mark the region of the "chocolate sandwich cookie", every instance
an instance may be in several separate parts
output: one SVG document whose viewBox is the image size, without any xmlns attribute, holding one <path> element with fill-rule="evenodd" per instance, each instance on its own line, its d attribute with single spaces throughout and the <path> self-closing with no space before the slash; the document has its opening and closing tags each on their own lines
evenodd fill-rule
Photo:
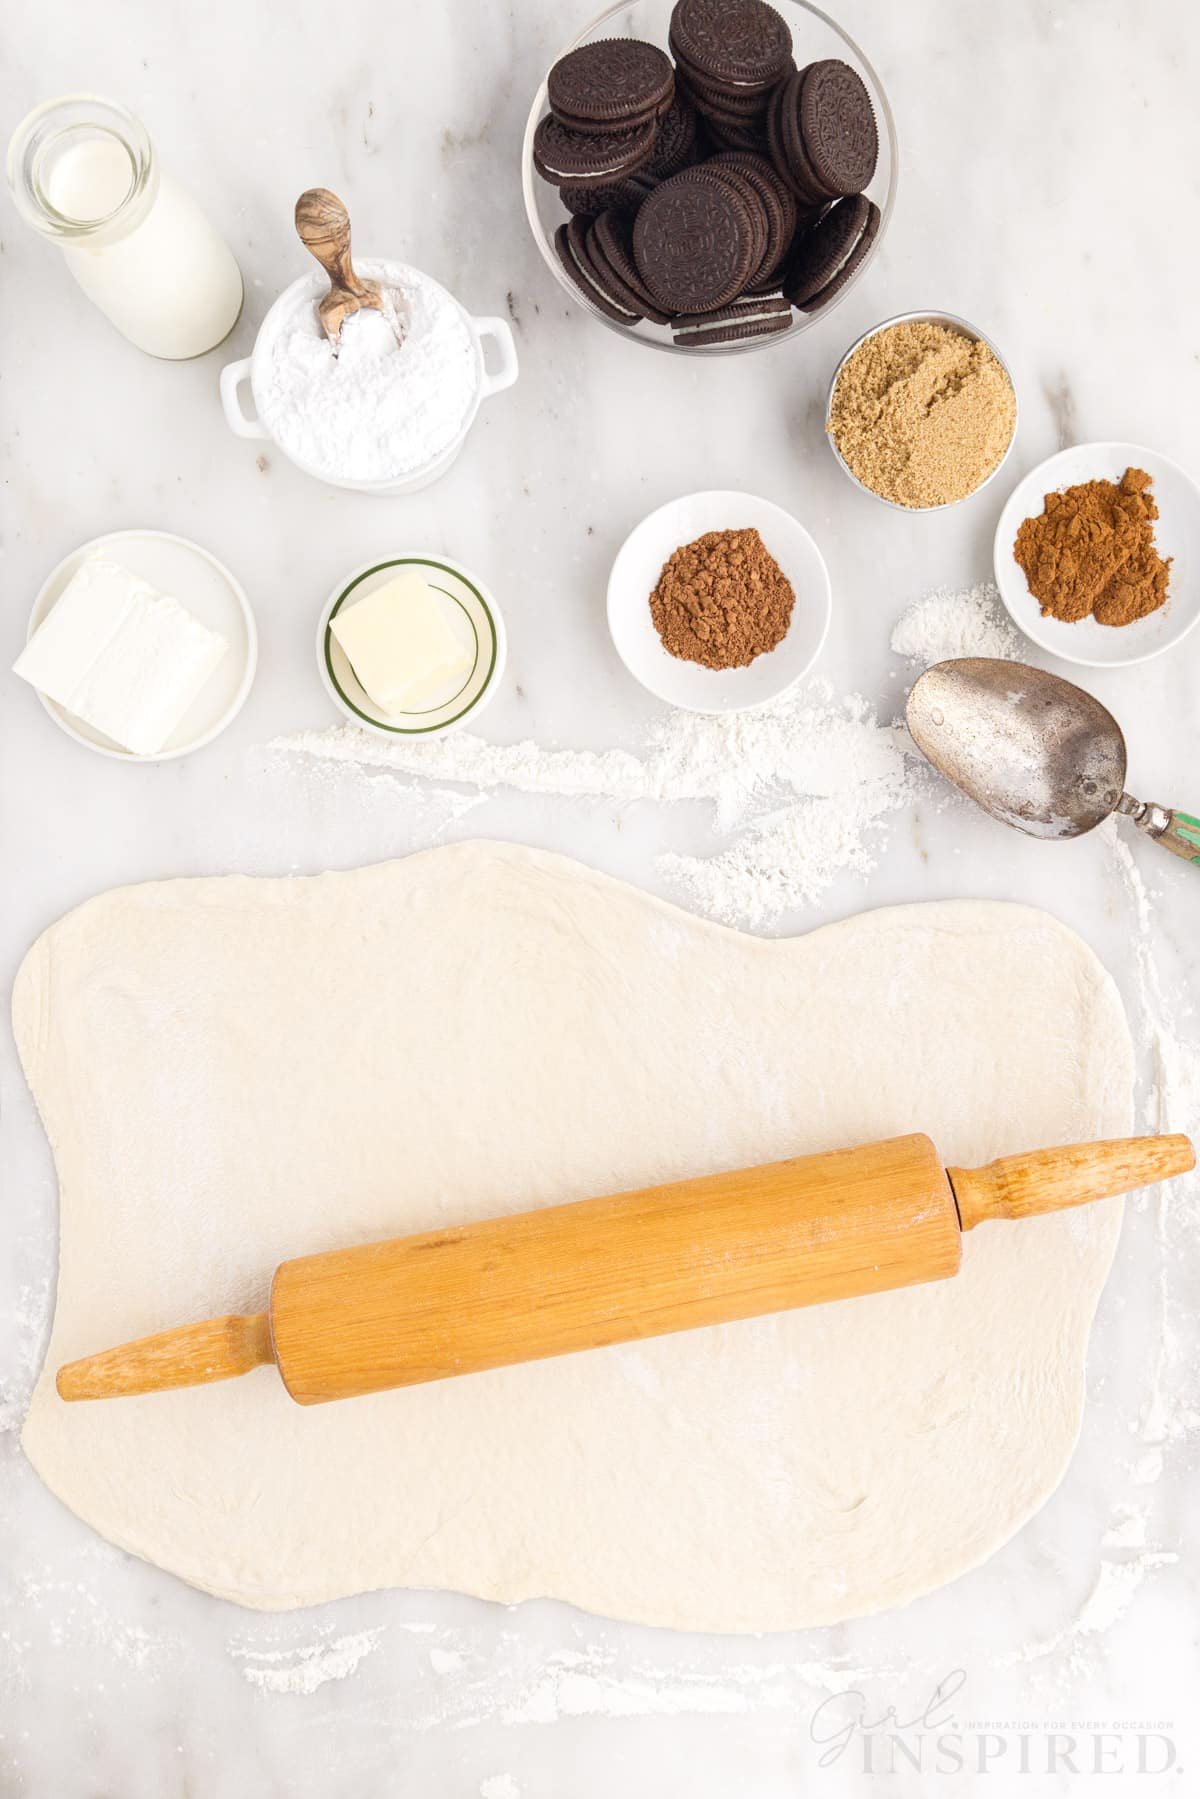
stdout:
<svg viewBox="0 0 1200 1799">
<path fill-rule="evenodd" d="M 674 343 L 688 347 L 730 343 L 779 333 L 789 329 L 792 321 L 792 306 L 782 295 L 771 298 L 743 299 L 728 307 L 704 314 L 677 316 L 672 325 Z"/>
<path fill-rule="evenodd" d="M 639 210 L 634 223 L 633 248 L 637 269 L 660 306 L 673 314 L 711 311 L 734 300 L 755 271 L 755 226 L 747 204 L 732 184 L 702 164 L 685 170 L 655 188 Z"/>
<path fill-rule="evenodd" d="M 769 151 L 773 162 L 802 205 L 809 206 L 826 205 L 837 196 L 826 190 L 815 173 L 805 147 L 800 121 L 800 107 L 806 71 L 800 71 L 787 78 L 773 93 L 768 110 L 766 126 Z"/>
<path fill-rule="evenodd" d="M 832 59 L 813 63 L 804 71 L 799 103 L 799 126 L 808 163 L 820 187 L 831 196 L 856 195 L 868 186 L 875 172 L 878 155 L 878 132 L 869 93 L 859 74 L 843 61 Z"/>
<path fill-rule="evenodd" d="M 541 120 L 535 132 L 533 144 L 533 164 L 542 177 L 560 187 L 605 184 L 631 174 L 649 161 L 653 152 L 656 132 L 654 122 L 603 135 L 569 129 L 552 114 Z"/>
<path fill-rule="evenodd" d="M 798 209 L 794 196 L 766 157 L 748 151 L 733 150 L 723 152 L 711 159 L 710 164 L 735 169 L 754 187 L 761 204 L 767 227 L 767 236 L 762 258 L 748 285 L 753 288 L 776 277 L 788 252 L 798 226 Z"/>
<path fill-rule="evenodd" d="M 795 208 L 795 224 L 779 262 L 772 268 L 767 266 L 746 285 L 744 297 L 760 297 L 780 292 L 787 269 L 798 251 L 800 243 L 828 210 L 829 206 L 809 207 L 801 206 L 793 200 Z"/>
<path fill-rule="evenodd" d="M 698 116 L 693 106 L 677 89 L 672 105 L 659 121 L 653 153 L 643 172 L 654 181 L 664 180 L 694 163 L 701 153 Z"/>
<path fill-rule="evenodd" d="M 831 60 L 815 63 L 787 79 L 772 95 L 767 117 L 767 133 L 772 159 L 803 203 L 817 204 L 862 191 L 872 178 L 877 163 L 878 135 L 869 95 L 860 77 L 846 63 Z"/>
<path fill-rule="evenodd" d="M 652 164 L 647 164 L 643 171 L 610 184 L 593 185 L 561 186 L 558 191 L 563 204 L 570 213 L 586 217 L 594 217 L 605 211 L 612 210 L 631 216 L 654 186 Z"/>
<path fill-rule="evenodd" d="M 686 94 L 700 116 L 708 137 L 720 148 L 764 148 L 766 113 L 772 90 L 757 94 L 732 98 L 717 93 L 681 70 L 677 79 L 678 89 Z"/>
<path fill-rule="evenodd" d="M 880 219 L 879 208 L 862 194 L 841 199 L 824 214 L 817 224 L 800 233 L 789 256 L 782 284 L 783 295 L 800 310 L 813 313 L 826 305 L 840 292 L 864 260 L 877 233 Z"/>
<path fill-rule="evenodd" d="M 659 307 L 637 268 L 632 249 L 632 225 L 629 219 L 614 211 L 602 214 L 593 221 L 587 237 L 586 250 L 589 262 L 604 287 L 621 305 L 630 307 L 652 322 L 662 325 L 669 324 L 671 315 Z"/>
<path fill-rule="evenodd" d="M 669 27 L 669 43 L 678 64 L 714 89 L 735 94 L 767 90 L 784 75 L 792 57 L 791 32 L 781 15 L 764 0 L 676 0 Z"/>
<path fill-rule="evenodd" d="M 732 151 L 758 154 L 766 152 L 766 139 L 761 129 L 757 127 L 731 126 L 707 119 L 705 123 L 705 134 L 710 146 L 710 156 Z"/>
<path fill-rule="evenodd" d="M 712 87 L 690 71 L 681 67 L 676 85 L 685 91 L 701 115 L 714 117 L 723 121 L 747 121 L 764 117 L 772 89 L 741 94 L 726 94 Z"/>
<path fill-rule="evenodd" d="M 641 315 L 613 297 L 592 264 L 587 252 L 588 221 L 574 216 L 570 221 L 558 226 L 554 240 L 555 250 L 565 271 L 583 297 L 608 317 L 618 323 L 631 326 L 638 323 Z"/>
<path fill-rule="evenodd" d="M 763 272 L 770 240 L 769 226 L 763 201 L 758 190 L 746 173 L 717 155 L 709 160 L 704 166 L 716 179 L 724 181 L 731 187 L 745 205 L 752 232 L 751 249 L 751 269 L 747 280 L 753 280 Z"/>
<path fill-rule="evenodd" d="M 816 203 L 813 192 L 799 183 L 793 174 L 792 159 L 785 141 L 782 121 L 785 105 L 791 110 L 792 103 L 789 99 L 789 88 L 800 78 L 794 75 L 789 77 L 772 91 L 764 121 L 764 131 L 767 155 L 778 173 L 802 207 L 810 207 Z"/>
<path fill-rule="evenodd" d="M 569 52 L 554 65 L 547 79 L 548 102 L 554 115 L 573 129 L 605 134 L 654 120 L 670 106 L 674 89 L 674 73 L 669 58 L 659 48 L 638 39 L 600 39 Z"/>
</svg>

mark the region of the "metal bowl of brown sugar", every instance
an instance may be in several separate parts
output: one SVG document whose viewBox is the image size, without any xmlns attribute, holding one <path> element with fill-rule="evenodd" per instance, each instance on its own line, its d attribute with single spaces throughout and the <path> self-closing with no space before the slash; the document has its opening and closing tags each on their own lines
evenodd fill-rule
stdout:
<svg viewBox="0 0 1200 1799">
<path fill-rule="evenodd" d="M 848 348 L 834 372 L 827 395 L 825 430 L 832 452 L 848 478 L 865 493 L 901 511 L 938 512 L 976 495 L 995 478 L 1011 451 L 1019 422 L 1016 389 L 1008 366 L 992 339 L 967 320 L 942 311 L 899 314 L 872 327 Z M 959 354 L 951 339 L 966 340 Z"/>
</svg>

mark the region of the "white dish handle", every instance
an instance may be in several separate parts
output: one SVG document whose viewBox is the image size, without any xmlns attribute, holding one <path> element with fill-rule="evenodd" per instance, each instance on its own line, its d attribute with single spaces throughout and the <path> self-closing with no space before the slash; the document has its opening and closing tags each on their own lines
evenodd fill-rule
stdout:
<svg viewBox="0 0 1200 1799">
<path fill-rule="evenodd" d="M 221 371 L 219 382 L 221 401 L 228 425 L 235 434 L 245 438 L 262 439 L 270 435 L 255 416 L 252 420 L 242 409 L 239 392 L 241 384 L 249 379 L 251 368 L 251 359 L 247 358 L 225 366 Z"/>
<path fill-rule="evenodd" d="M 512 331 L 507 321 L 498 317 L 477 317 L 472 319 L 473 328 L 481 342 L 491 339 L 496 346 L 499 358 L 499 367 L 492 373 L 485 366 L 479 397 L 484 399 L 511 386 L 517 379 L 519 371 L 518 359 Z"/>
</svg>

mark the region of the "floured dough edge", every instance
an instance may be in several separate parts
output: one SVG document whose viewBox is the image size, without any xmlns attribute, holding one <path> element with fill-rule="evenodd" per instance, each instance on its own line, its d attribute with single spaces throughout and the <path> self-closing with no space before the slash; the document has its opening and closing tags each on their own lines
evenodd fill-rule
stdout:
<svg viewBox="0 0 1200 1799">
<path fill-rule="evenodd" d="M 303 876 L 190 876 L 144 882 L 106 891 L 69 910 L 36 939 L 16 975 L 12 1004 L 13 1026 L 21 1062 L 36 1100 L 36 1074 L 45 1046 L 53 979 L 50 937 L 62 923 L 104 907 L 118 893 L 123 901 L 196 887 L 200 900 L 223 905 L 244 889 L 262 898 L 268 886 L 278 901 L 311 882 L 337 883 L 364 872 L 358 869 Z M 908 923 L 954 936 L 987 935 L 1010 928 L 1051 931 L 1085 963 L 1103 1004 L 1114 1010 L 1123 1023 L 1125 1058 L 1107 1069 L 1112 1085 L 1132 1094 L 1133 1048 L 1117 984 L 1084 939 L 1045 910 L 1009 901 L 921 901 L 876 908 L 793 935 L 793 939 L 831 943 L 867 923 L 891 926 Z M 1078 1443 L 1086 1397 L 1086 1352 L 1099 1298 L 1115 1257 L 1119 1228 L 1114 1229 L 1090 1310 L 1077 1316 L 1072 1428 L 1058 1463 L 1038 1481 L 1025 1508 L 1011 1519 L 1003 1540 L 985 1539 L 946 1568 L 938 1584 L 895 1582 L 870 1603 L 805 1620 L 804 1628 L 836 1623 L 898 1607 L 952 1582 L 992 1558 L 1043 1506 L 1061 1482 Z M 442 846 L 367 866 L 381 869 L 398 860 L 410 866 L 428 858 L 488 856 L 507 864 L 573 880 L 582 872 L 598 886 L 626 893 L 634 885 L 568 857 L 484 839 Z M 292 1595 L 254 1595 L 207 1584 L 200 1574 L 178 1570 L 176 1576 L 219 1598 L 259 1611 L 284 1611 L 347 1597 L 343 1589 Z M 696 915 L 635 887 L 642 901 L 669 917 L 687 917 L 690 927 L 716 938 L 733 938 L 769 949 L 779 939 L 759 936 Z M 544 1597 L 562 1601 L 557 1594 L 525 1589 L 475 1595 L 506 1605 Z M 146 1560 L 139 1543 L 113 1530 L 103 1534 L 121 1549 Z M 22 1434 L 22 1446 L 42 1480 L 70 1510 L 70 1502 L 30 1454 Z M 617 1621 L 663 1627 L 661 1617 L 639 1618 L 625 1609 Z M 1111 1218 L 1120 1219 L 1124 1201 L 1101 1202 Z M 691 1623 L 666 1628 L 704 1629 Z M 472 1591 L 467 1588 L 400 1589 Z M 1132 1129 L 1132 1100 L 1125 1128 Z M 390 1590 L 367 1586 L 360 1591 Z M 760 1634 L 752 1624 L 741 1628 Z"/>
</svg>

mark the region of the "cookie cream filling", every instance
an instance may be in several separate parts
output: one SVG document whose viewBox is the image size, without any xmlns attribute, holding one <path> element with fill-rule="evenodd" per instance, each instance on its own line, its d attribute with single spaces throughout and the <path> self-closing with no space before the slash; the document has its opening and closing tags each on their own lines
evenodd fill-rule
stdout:
<svg viewBox="0 0 1200 1799">
<path fill-rule="evenodd" d="M 573 264 L 586 284 L 608 305 L 635 322 L 639 315 L 625 307 L 603 288 L 581 260 L 574 246 L 569 239 L 567 241 Z"/>
<path fill-rule="evenodd" d="M 694 320 L 687 323 L 675 322 L 673 326 L 674 335 L 678 338 L 734 326 L 754 325 L 759 323 L 778 322 L 782 329 L 790 322 L 791 307 L 784 310 L 777 305 L 744 312 L 735 312 L 728 316 Z"/>
<path fill-rule="evenodd" d="M 579 175 L 578 169 L 553 169 L 548 161 L 544 171 L 558 182 L 581 182 L 585 186 L 589 182 L 619 182 L 625 170 L 620 166 L 610 169 L 588 169 L 587 175 Z"/>
<path fill-rule="evenodd" d="M 856 233 L 835 264 L 825 275 L 820 285 L 809 298 L 810 301 L 815 299 L 838 278 L 860 246 L 866 227 L 863 232 Z"/>
</svg>

